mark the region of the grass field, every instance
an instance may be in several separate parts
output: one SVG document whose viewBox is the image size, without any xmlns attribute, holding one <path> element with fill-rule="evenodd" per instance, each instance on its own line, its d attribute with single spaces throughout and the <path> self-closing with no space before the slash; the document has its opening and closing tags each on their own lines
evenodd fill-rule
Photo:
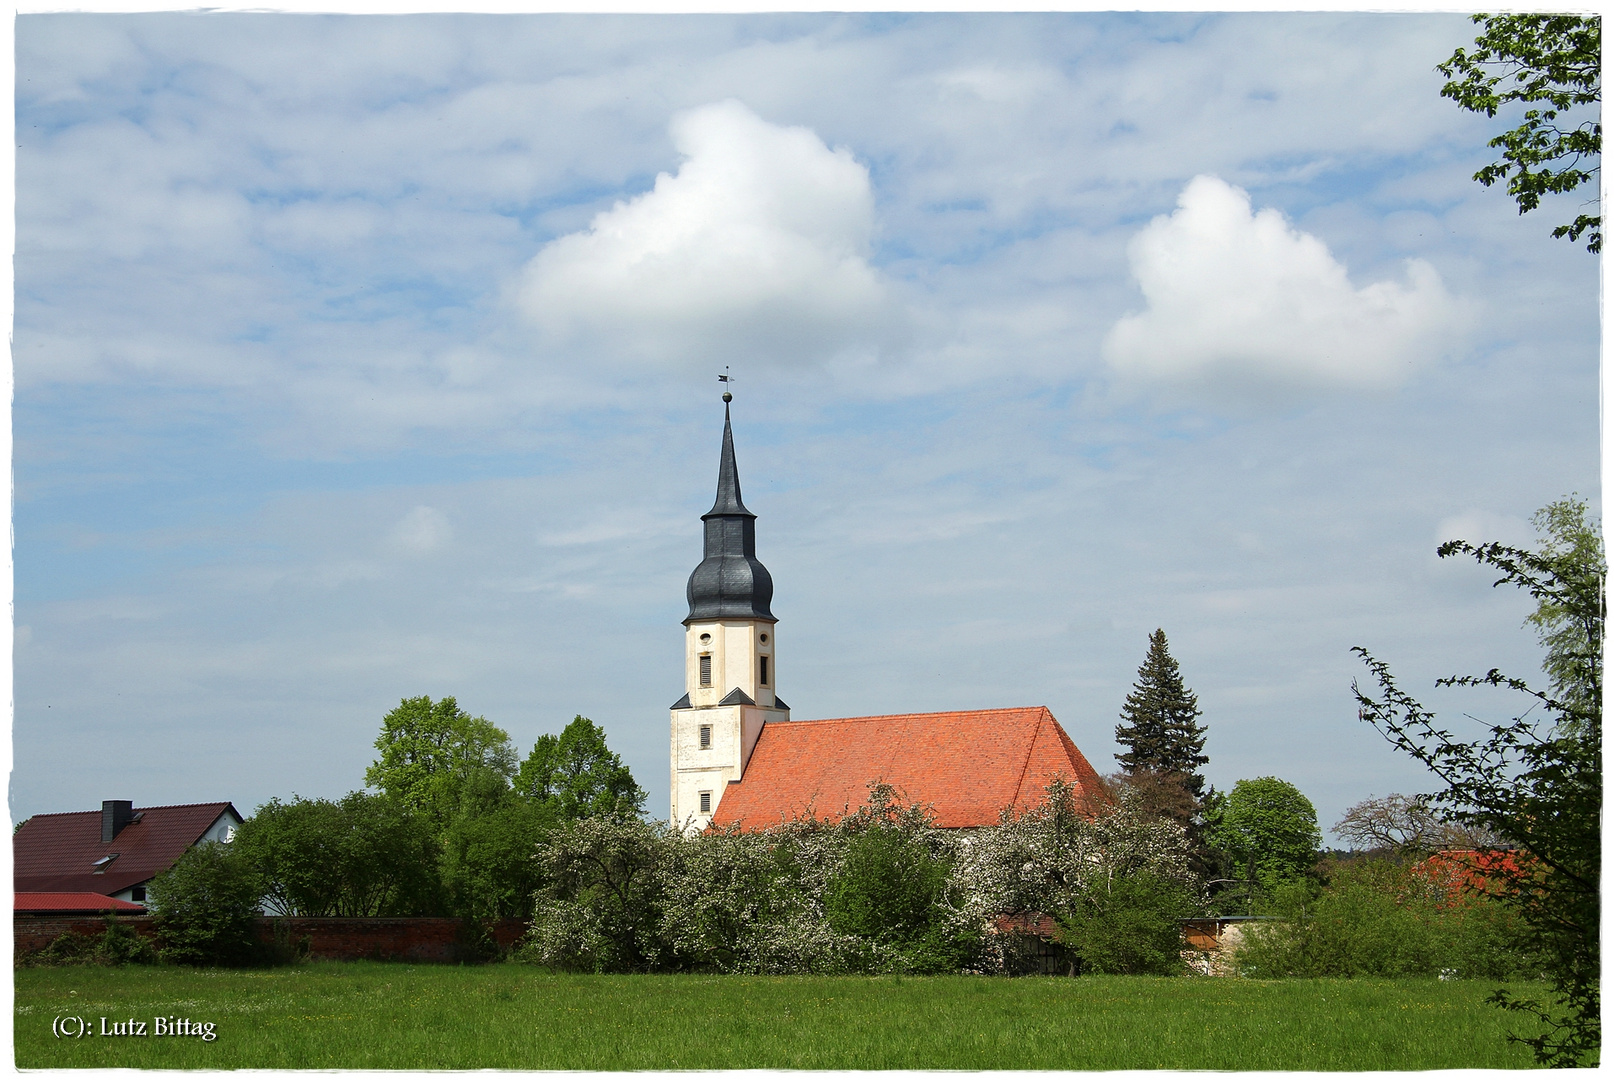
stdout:
<svg viewBox="0 0 1614 1080">
<path fill-rule="evenodd" d="M 62 968 L 16 970 L 16 1064 L 20 1067 L 594 1069 L 1115 1069 L 1119 1068 L 1389 1070 L 1530 1066 L 1529 1054 L 1504 1038 L 1510 1019 L 1484 1001 L 1489 984 L 1414 980 L 1254 981 L 1233 979 L 1110 977 L 997 979 L 644 976 L 561 976 L 513 965 L 457 967 L 369 963 L 318 963 L 258 971 L 195 971 L 173 968 Z M 216 1039 L 155 1035 L 154 1017 L 213 1023 Z M 100 1035 L 129 1019 L 145 1022 L 147 1035 Z M 68 1017 L 83 1019 L 82 1037 L 52 1035 Z"/>
</svg>

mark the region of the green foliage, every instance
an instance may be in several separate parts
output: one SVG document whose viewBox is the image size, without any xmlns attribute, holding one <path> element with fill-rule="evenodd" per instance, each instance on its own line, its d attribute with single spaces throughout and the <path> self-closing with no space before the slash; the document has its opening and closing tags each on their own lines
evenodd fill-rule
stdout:
<svg viewBox="0 0 1614 1080">
<path fill-rule="evenodd" d="M 356 790 L 338 801 L 295 799 L 289 804 L 273 799 L 242 824 L 235 846 L 262 879 L 264 902 L 270 911 L 283 915 L 358 917 L 441 914 L 444 910 L 437 875 L 438 848 L 427 820 L 395 798 Z"/>
<path fill-rule="evenodd" d="M 1462 739 L 1436 724 L 1436 716 L 1396 686 L 1387 666 L 1357 647 L 1379 686 L 1372 697 L 1353 684 L 1363 719 L 1377 727 L 1393 745 L 1424 764 L 1446 786 L 1430 798 L 1451 819 L 1487 830 L 1518 853 L 1513 873 L 1495 875 L 1502 899 L 1518 913 L 1543 961 L 1553 989 L 1550 1000 L 1498 991 L 1499 1004 L 1540 1020 L 1539 1034 L 1524 1038 L 1544 1065 L 1594 1063 L 1600 1051 L 1601 704 L 1601 650 L 1606 612 L 1603 596 L 1605 569 L 1599 534 L 1584 522 L 1584 507 L 1572 498 L 1548 506 L 1535 520 L 1547 532 L 1538 551 L 1454 541 L 1439 547 L 1442 558 L 1463 553 L 1502 573 L 1497 582 L 1526 589 L 1538 601 L 1534 622 L 1548 647 L 1548 674 L 1557 690 L 1552 694 L 1532 690 L 1527 683 L 1493 669 L 1484 676 L 1442 679 L 1439 685 L 1507 687 L 1527 697 L 1530 706 L 1507 723 L 1489 724 L 1482 738 Z"/>
<path fill-rule="evenodd" d="M 1537 208 L 1543 195 L 1572 192 L 1590 180 L 1595 187 L 1602 143 L 1599 116 L 1601 59 L 1599 17 L 1571 15 L 1480 15 L 1472 19 L 1485 27 L 1471 51 L 1460 48 L 1436 69 L 1449 80 L 1440 92 L 1464 109 L 1494 118 L 1501 107 L 1516 103 L 1548 106 L 1526 110 L 1521 124 L 1490 141 L 1489 147 L 1503 151 L 1500 160 L 1484 167 L 1473 177 L 1485 187 L 1506 179 L 1508 193 L 1515 197 L 1521 214 Z M 1580 213 L 1570 223 L 1556 227 L 1552 236 L 1577 240 L 1586 232 L 1588 252 L 1601 251 L 1601 219 L 1598 213 Z M 1585 118 L 1566 127 L 1564 114 L 1578 109 Z"/>
<path fill-rule="evenodd" d="M 530 916 L 537 891 L 543 881 L 537 853 L 544 836 L 556 823 L 552 807 L 512 797 L 494 809 L 479 815 L 464 814 L 449 827 L 443 838 L 442 877 L 451 911 L 477 920 Z"/>
<path fill-rule="evenodd" d="M 375 743 L 380 756 L 366 771 L 365 783 L 388 794 L 412 810 L 424 814 L 440 829 L 454 817 L 469 790 L 503 789 L 515 772 L 515 753 L 506 732 L 480 717 L 472 717 L 459 708 L 453 696 L 435 703 L 427 696 L 402 700 L 383 720 L 383 728 Z"/>
<path fill-rule="evenodd" d="M 958 923 L 959 889 L 951 880 L 954 863 L 952 846 L 922 814 L 904 814 L 887 790 L 877 791 L 869 811 L 851 819 L 839 864 L 827 880 L 823 899 L 825 919 L 831 930 L 892 951 L 896 969 L 925 974 L 959 971 L 974 954 L 979 929 Z"/>
<path fill-rule="evenodd" d="M 1238 781 L 1230 793 L 1217 798 L 1209 815 L 1208 838 L 1217 848 L 1228 854 L 1237 872 L 1269 893 L 1285 883 L 1305 874 L 1316 863 L 1321 837 L 1313 805 L 1294 785 L 1273 776 Z"/>
<path fill-rule="evenodd" d="M 1297 879 L 1280 886 L 1264 909 L 1274 921 L 1250 925 L 1236 957 L 1242 973 L 1259 977 L 1391 977 L 1439 975 L 1446 978 L 1514 978 L 1534 976 L 1539 969 L 1517 916 L 1498 901 L 1477 894 L 1451 893 L 1418 869 L 1420 864 L 1371 857 L 1331 868 L 1326 886 L 1313 879 Z"/>
<path fill-rule="evenodd" d="M 561 820 L 571 820 L 604 814 L 641 813 L 646 796 L 618 755 L 608 749 L 603 729 L 579 714 L 559 735 L 541 735 L 516 777 L 516 790 L 524 797 L 547 803 L 553 802 Z"/>
<path fill-rule="evenodd" d="M 1560 589 L 1537 594 L 1538 607 L 1528 618 L 1547 654 L 1542 668 L 1548 676 L 1551 693 L 1569 707 L 1560 721 L 1580 725 L 1584 716 L 1601 716 L 1604 607 L 1601 590 L 1607 574 L 1600 523 L 1587 520 L 1587 504 L 1576 495 L 1549 503 L 1531 518 L 1540 536 L 1537 556 Z"/>
<path fill-rule="evenodd" d="M 1196 899 L 1184 881 L 1144 871 L 1100 879 L 1081 894 L 1071 914 L 1060 921 L 1060 939 L 1082 959 L 1084 972 L 1127 975 L 1171 975 L 1183 973 L 1181 920 L 1196 913 Z"/>
<path fill-rule="evenodd" d="M 108 914 L 103 931 L 98 935 L 67 933 L 56 938 L 43 949 L 17 959 L 24 966 L 75 966 L 80 965 L 117 966 L 129 964 L 151 964 L 158 961 L 158 953 L 149 941 L 116 916 Z"/>
<path fill-rule="evenodd" d="M 261 877 L 235 846 L 206 841 L 187 850 L 174 865 L 153 879 L 147 891 L 164 960 L 181 964 L 235 966 L 255 961 L 260 952 L 256 936 L 259 899 L 263 892 Z"/>
<path fill-rule="evenodd" d="M 1196 721 L 1201 714 L 1196 696 L 1186 689 L 1176 660 L 1171 656 L 1163 630 L 1157 629 L 1151 636 L 1147 655 L 1132 691 L 1125 700 L 1115 735 L 1117 742 L 1128 750 L 1115 756 L 1126 774 L 1153 773 L 1179 782 L 1195 802 L 1203 796 L 1205 780 L 1199 769 L 1210 760 L 1203 752 L 1206 732 Z"/>
</svg>

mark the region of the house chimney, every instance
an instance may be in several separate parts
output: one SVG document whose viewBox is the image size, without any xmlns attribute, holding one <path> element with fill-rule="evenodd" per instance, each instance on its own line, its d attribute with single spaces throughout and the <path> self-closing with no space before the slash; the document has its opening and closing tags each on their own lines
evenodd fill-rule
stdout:
<svg viewBox="0 0 1614 1080">
<path fill-rule="evenodd" d="M 108 800 L 103 802 L 101 818 L 101 843 L 110 843 L 124 827 L 131 823 L 134 818 L 131 801 Z"/>
</svg>

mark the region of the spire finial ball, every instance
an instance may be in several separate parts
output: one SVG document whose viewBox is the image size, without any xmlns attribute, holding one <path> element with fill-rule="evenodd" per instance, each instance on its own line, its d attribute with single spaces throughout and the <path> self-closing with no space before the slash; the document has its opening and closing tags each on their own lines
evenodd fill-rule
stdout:
<svg viewBox="0 0 1614 1080">
<path fill-rule="evenodd" d="M 722 396 L 722 400 L 726 403 L 732 402 L 732 395 L 729 391 L 725 391 Z"/>
</svg>

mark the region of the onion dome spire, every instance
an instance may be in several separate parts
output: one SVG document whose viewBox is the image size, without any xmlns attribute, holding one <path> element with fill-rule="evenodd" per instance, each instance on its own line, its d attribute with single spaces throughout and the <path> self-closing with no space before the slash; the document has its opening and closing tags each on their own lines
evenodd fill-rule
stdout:
<svg viewBox="0 0 1614 1080">
<path fill-rule="evenodd" d="M 732 395 L 725 392 L 725 421 L 716 498 L 712 509 L 702 516 L 704 527 L 704 558 L 690 576 L 686 592 L 690 610 L 685 622 L 734 618 L 776 621 L 770 610 L 773 588 L 771 575 L 755 556 L 755 516 L 743 506 L 734 450 L 729 408 Z"/>
</svg>

